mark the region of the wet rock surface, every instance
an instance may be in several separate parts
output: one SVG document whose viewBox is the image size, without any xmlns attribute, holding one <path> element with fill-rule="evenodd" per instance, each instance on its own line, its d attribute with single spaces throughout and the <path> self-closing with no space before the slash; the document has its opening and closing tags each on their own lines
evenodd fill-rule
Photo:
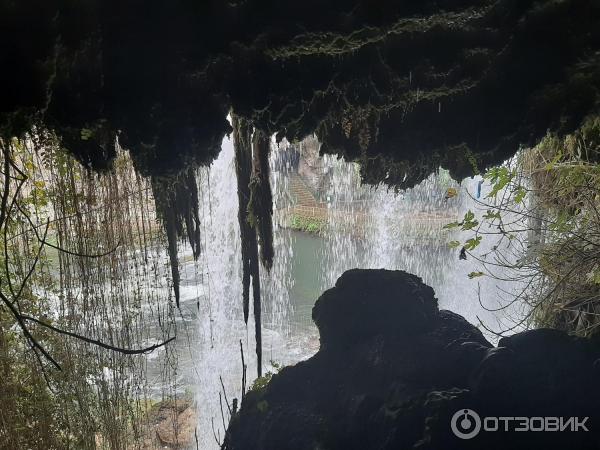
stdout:
<svg viewBox="0 0 600 450">
<path fill-rule="evenodd" d="M 320 297 L 313 310 L 313 317 L 321 334 L 321 349 L 311 359 L 281 370 L 263 390 L 248 392 L 239 412 L 231 421 L 224 449 L 298 450 L 319 449 L 507 449 L 558 448 L 585 449 L 600 448 L 600 389 L 598 385 L 600 340 L 575 338 L 558 331 L 542 329 L 524 332 L 500 340 L 497 348 L 491 345 L 478 329 L 456 314 L 438 309 L 434 292 L 417 277 L 401 271 L 369 270 L 351 270 L 342 275 L 335 286 Z M 589 431 L 519 432 L 514 429 L 520 425 L 512 419 L 498 422 L 487 418 L 546 417 L 589 417 L 585 424 Z M 481 431 L 472 439 L 459 439 L 451 430 L 451 420 L 456 411 L 474 410 L 489 430 L 497 422 L 499 431 Z M 460 428 L 461 415 L 457 420 L 459 431 L 471 431 L 472 427 Z"/>
</svg>

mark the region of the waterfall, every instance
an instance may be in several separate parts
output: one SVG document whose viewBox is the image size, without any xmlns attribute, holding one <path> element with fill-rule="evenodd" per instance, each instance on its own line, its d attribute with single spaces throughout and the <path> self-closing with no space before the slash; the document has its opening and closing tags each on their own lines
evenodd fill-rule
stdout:
<svg viewBox="0 0 600 450">
<path fill-rule="evenodd" d="M 444 170 L 434 174 L 413 189 L 397 192 L 385 186 L 361 186 L 358 166 L 333 156 L 319 156 L 317 139 L 311 138 L 299 143 L 271 143 L 271 186 L 273 194 L 274 262 L 270 272 L 260 271 L 263 293 L 263 364 L 265 372 L 276 370 L 275 366 L 293 364 L 314 354 L 318 349 L 318 334 L 311 320 L 311 307 L 320 293 L 331 286 L 344 271 L 355 267 L 401 269 L 416 274 L 434 288 L 441 307 L 458 313 L 476 325 L 480 319 L 495 330 L 505 319 L 506 311 L 489 312 L 480 305 L 479 297 L 490 307 L 497 306 L 498 286 L 509 292 L 514 288 L 512 282 L 503 282 L 485 277 L 471 281 L 467 275 L 478 268 L 476 260 L 459 260 L 459 249 L 451 249 L 447 243 L 454 238 L 463 241 L 467 235 L 442 229 L 445 224 L 459 219 L 468 210 L 477 210 L 476 202 L 467 193 L 484 195 L 490 188 L 479 177 L 455 183 Z M 197 333 L 189 341 L 195 379 L 193 389 L 199 416 L 198 432 L 199 448 L 206 449 L 218 448 L 213 432 L 222 440 L 223 434 L 221 411 L 228 417 L 225 395 L 230 403 L 241 395 L 242 365 L 240 355 L 240 340 L 243 346 L 247 368 L 247 386 L 251 386 L 256 373 L 256 357 L 254 351 L 254 323 L 252 313 L 246 326 L 243 319 L 241 251 L 233 142 L 225 137 L 220 155 L 210 168 L 203 169 L 198 175 L 202 252 L 199 262 L 194 262 L 190 250 L 180 252 L 181 276 L 181 302 L 183 307 L 197 310 Z M 293 220 L 312 220 L 317 224 L 327 223 L 318 233 L 311 234 L 293 230 Z M 448 188 L 455 188 L 460 194 L 447 199 Z M 479 250 L 484 253 L 491 244 L 484 241 Z"/>
<path fill-rule="evenodd" d="M 467 275 L 481 270 L 481 263 L 472 257 L 462 261 L 459 257 L 460 248 L 452 249 L 448 244 L 452 240 L 463 242 L 472 236 L 466 232 L 452 232 L 443 228 L 446 224 L 461 220 L 467 211 L 472 211 L 480 221 L 485 209 L 480 202 L 492 189 L 479 175 L 456 183 L 444 169 L 432 175 L 414 188 L 397 192 L 385 185 L 371 186 L 361 185 L 358 167 L 356 163 L 347 163 L 335 156 L 322 156 L 323 173 L 329 174 L 330 182 L 325 191 L 330 226 L 324 236 L 325 244 L 322 248 L 326 264 L 323 283 L 330 287 L 344 271 L 353 268 L 381 268 L 403 270 L 420 276 L 424 282 L 434 288 L 441 308 L 453 310 L 477 326 L 481 322 L 496 332 L 509 328 L 522 316 L 516 305 L 509 305 L 511 296 L 516 294 L 521 286 L 502 270 L 496 271 L 497 278 L 483 277 L 472 280 Z M 484 239 L 475 253 L 484 255 L 490 253 L 496 240 Z M 448 189 L 456 190 L 457 195 L 451 199 L 447 195 Z M 496 341 L 496 336 L 483 330 L 489 340 Z"/>
<path fill-rule="evenodd" d="M 193 307 L 198 309 L 198 334 L 196 342 L 190 343 L 194 358 L 194 369 L 197 379 L 194 392 L 199 414 L 198 435 L 200 449 L 218 448 L 212 430 L 222 439 L 223 435 L 222 410 L 227 421 L 228 410 L 225 400 L 225 394 L 231 406 L 234 398 L 241 399 L 242 367 L 240 348 L 240 340 L 244 349 L 248 387 L 256 376 L 256 363 L 254 333 L 254 320 L 251 312 L 247 326 L 243 318 L 241 247 L 238 218 L 238 203 L 233 144 L 230 138 L 225 138 L 219 158 L 209 167 L 202 170 L 197 176 L 200 194 L 199 205 L 201 221 L 202 251 L 199 262 L 195 264 L 188 257 L 182 272 L 191 275 L 186 280 L 182 274 L 181 301 L 184 306 L 187 300 Z M 288 269 L 292 256 L 289 235 L 275 225 L 274 233 L 275 263 L 270 272 L 262 271 L 261 276 L 263 311 L 263 364 L 265 372 L 274 370 L 270 361 L 285 364 L 296 362 L 298 357 L 290 358 L 294 351 L 289 349 L 287 315 L 290 309 L 288 303 L 292 280 Z M 271 178 L 276 205 L 285 191 L 285 181 L 276 173 Z M 197 296 L 196 287 L 199 283 L 200 288 Z"/>
</svg>

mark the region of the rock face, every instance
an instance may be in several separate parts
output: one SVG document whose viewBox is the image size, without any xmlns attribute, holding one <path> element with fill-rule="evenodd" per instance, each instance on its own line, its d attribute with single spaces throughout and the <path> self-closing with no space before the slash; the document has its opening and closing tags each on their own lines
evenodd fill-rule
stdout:
<svg viewBox="0 0 600 450">
<path fill-rule="evenodd" d="M 191 445 L 194 437 L 194 433 L 197 422 L 197 415 L 192 406 L 181 401 L 177 401 L 172 407 L 161 409 L 162 417 L 156 428 L 156 433 L 159 440 L 163 445 L 169 448 L 182 448 Z"/>
<path fill-rule="evenodd" d="M 166 400 L 157 404 L 148 412 L 147 421 L 144 438 L 141 445 L 141 450 L 176 449 L 185 449 L 190 448 L 194 442 L 196 427 L 198 420 L 197 414 L 191 401 L 182 398 L 174 400 Z"/>
<path fill-rule="evenodd" d="M 275 375 L 265 389 L 248 393 L 238 414 L 232 419 L 223 448 L 228 450 L 401 449 L 509 449 L 558 448 L 585 449 L 600 448 L 600 388 L 597 382 L 600 371 L 600 341 L 572 337 L 560 332 L 544 329 L 525 332 L 500 340 L 498 347 L 493 347 L 476 327 L 452 312 L 439 310 L 433 290 L 415 276 L 399 271 L 371 270 L 351 270 L 342 275 L 335 286 L 320 296 L 312 312 L 321 335 L 321 348 L 315 356 Z M 584 424 L 590 431 L 518 432 L 513 429 L 525 426 L 510 417 L 590 417 Z M 480 416 L 482 428 L 472 439 L 460 439 L 452 433 L 451 420 L 455 413 L 470 408 Z M 458 431 L 471 432 L 474 421 L 461 428 L 463 415 L 458 414 Z M 536 418 L 530 425 L 538 429 L 540 422 Z M 495 423 L 500 431 L 488 431 Z"/>
</svg>

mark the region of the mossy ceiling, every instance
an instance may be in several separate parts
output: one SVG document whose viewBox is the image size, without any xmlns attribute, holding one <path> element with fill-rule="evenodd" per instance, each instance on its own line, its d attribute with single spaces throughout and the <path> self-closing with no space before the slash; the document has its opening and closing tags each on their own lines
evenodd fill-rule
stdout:
<svg viewBox="0 0 600 450">
<path fill-rule="evenodd" d="M 531 145 L 549 130 L 569 133 L 587 116 L 600 110 L 600 2 L 577 0 L 550 1 L 506 0 L 425 0 L 399 1 L 369 0 L 236 1 L 150 0 L 3 0 L 0 6 L 0 81 L 3 92 L 0 102 L 0 128 L 4 137 L 26 133 L 34 126 L 54 130 L 73 154 L 93 169 L 107 168 L 114 154 L 115 135 L 132 153 L 139 171 L 147 175 L 170 175 L 192 165 L 209 163 L 218 154 L 223 136 L 232 131 L 225 117 L 232 110 L 266 132 L 294 140 L 316 131 L 325 151 L 361 161 L 366 182 L 386 181 L 399 187 L 415 184 L 441 164 L 460 177 L 506 158 L 521 145 Z"/>
</svg>

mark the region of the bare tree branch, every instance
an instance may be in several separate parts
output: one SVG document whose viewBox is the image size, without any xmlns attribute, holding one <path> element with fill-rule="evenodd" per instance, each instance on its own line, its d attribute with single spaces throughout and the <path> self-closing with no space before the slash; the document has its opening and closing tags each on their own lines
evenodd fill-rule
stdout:
<svg viewBox="0 0 600 450">
<path fill-rule="evenodd" d="M 21 320 L 30 321 L 49 329 L 57 333 L 78 339 L 85 342 L 116 352 L 129 355 L 145 354 L 153 351 L 168 344 L 176 339 L 176 337 L 172 337 L 158 344 L 139 349 L 131 349 L 123 348 L 104 343 L 104 342 L 75 333 L 60 329 L 33 317 L 20 314 L 19 316 Z"/>
</svg>

